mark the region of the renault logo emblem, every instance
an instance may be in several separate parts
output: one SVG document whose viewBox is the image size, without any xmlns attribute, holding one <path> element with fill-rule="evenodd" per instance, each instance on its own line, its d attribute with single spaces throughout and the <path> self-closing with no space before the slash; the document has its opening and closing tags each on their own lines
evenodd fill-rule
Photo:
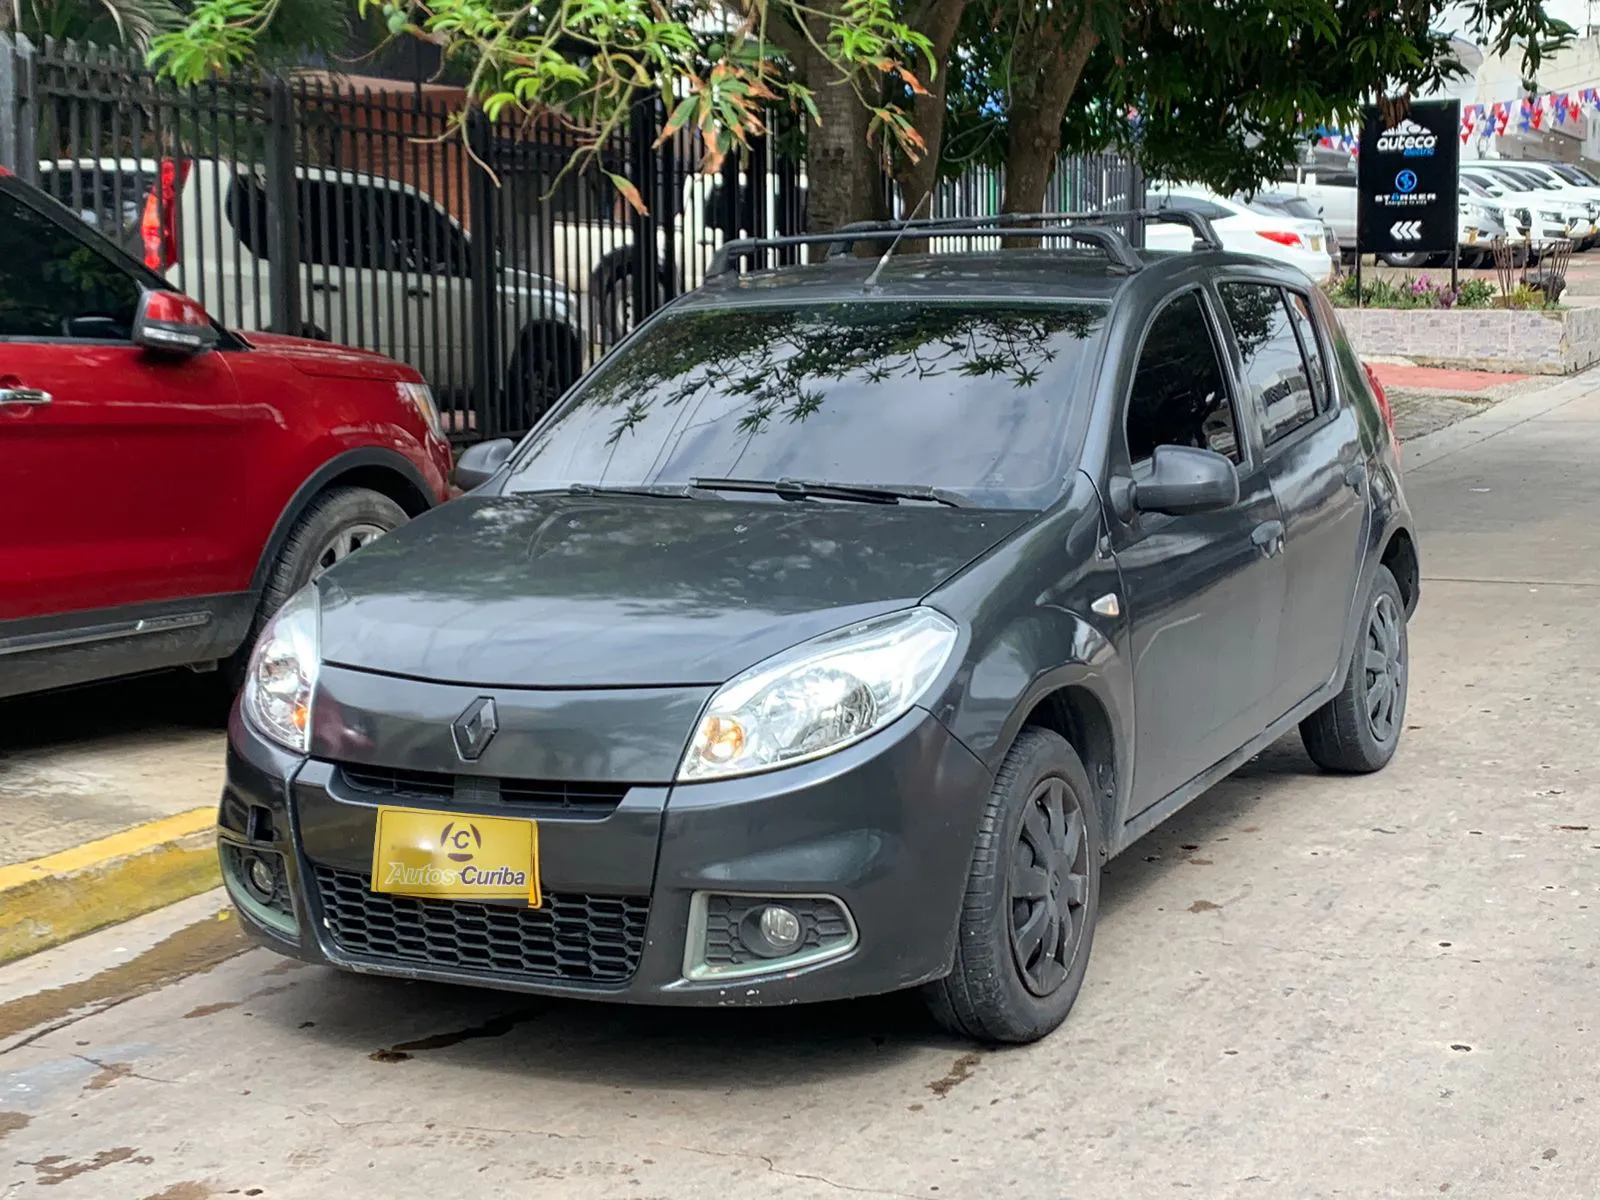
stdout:
<svg viewBox="0 0 1600 1200">
<path fill-rule="evenodd" d="M 496 707 L 492 697 L 479 697 L 451 724 L 453 738 L 459 757 L 465 761 L 475 761 L 480 757 L 498 730 Z"/>
</svg>

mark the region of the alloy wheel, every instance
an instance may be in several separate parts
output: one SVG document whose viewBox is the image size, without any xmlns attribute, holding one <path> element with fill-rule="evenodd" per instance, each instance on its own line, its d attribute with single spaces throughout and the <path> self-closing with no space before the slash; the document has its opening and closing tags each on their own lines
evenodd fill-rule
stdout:
<svg viewBox="0 0 1600 1200">
<path fill-rule="evenodd" d="M 315 558 L 311 579 L 315 580 L 327 569 L 369 543 L 384 535 L 386 531 L 380 526 L 369 523 L 356 523 L 342 528 L 327 542 Z"/>
<path fill-rule="evenodd" d="M 1374 602 L 1367 627 L 1365 661 L 1366 686 L 1365 695 L 1366 713 L 1371 733 L 1380 744 L 1388 744 L 1397 734 L 1396 719 L 1405 688 L 1406 666 L 1402 635 L 1402 618 L 1393 597 L 1382 593 Z"/>
<path fill-rule="evenodd" d="M 1077 796 L 1064 780 L 1052 777 L 1041 781 L 1028 800 L 1012 851 L 1009 881 L 1010 941 L 1016 968 L 1029 991 L 1038 996 L 1052 995 L 1067 979 L 1084 941 L 1089 882 L 1087 829 Z"/>
</svg>

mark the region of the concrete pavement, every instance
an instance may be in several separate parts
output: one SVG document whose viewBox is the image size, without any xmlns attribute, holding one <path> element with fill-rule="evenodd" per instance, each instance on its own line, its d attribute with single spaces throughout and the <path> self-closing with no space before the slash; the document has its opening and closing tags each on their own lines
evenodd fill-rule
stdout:
<svg viewBox="0 0 1600 1200">
<path fill-rule="evenodd" d="M 42 696 L 25 696 L 0 703 L 0 964 L 28 954 L 218 885 L 212 830 L 222 780 L 225 706 L 193 675 L 177 673 Z"/>
<path fill-rule="evenodd" d="M 346 976 L 239 948 L 212 895 L 0 969 L 0 1198 L 192 1200 L 221 1195 L 538 1197 L 565 1200 L 877 1196 L 1027 1200 L 1166 1197 L 1464 1197 L 1592 1200 L 1600 1191 L 1600 790 L 1594 729 L 1600 714 L 1600 382 L 1580 377 L 1502 404 L 1407 449 L 1408 485 L 1423 535 L 1424 601 L 1412 629 L 1413 675 L 1406 744 L 1389 770 L 1364 780 L 1317 775 L 1293 739 L 1282 742 L 1111 864 L 1089 982 L 1065 1028 L 1034 1048 L 983 1052 L 939 1036 L 905 998 L 809 1009 L 733 1013 L 630 1010 Z"/>
</svg>

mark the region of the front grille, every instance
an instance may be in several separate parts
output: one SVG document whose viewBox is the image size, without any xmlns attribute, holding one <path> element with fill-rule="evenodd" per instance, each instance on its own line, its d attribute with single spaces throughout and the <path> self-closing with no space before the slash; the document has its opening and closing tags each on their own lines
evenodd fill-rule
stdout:
<svg viewBox="0 0 1600 1200">
<path fill-rule="evenodd" d="M 328 930 L 340 951 L 375 959 L 486 972 L 494 975 L 598 983 L 622 983 L 630 979 L 637 969 L 644 942 L 649 905 L 648 898 L 546 893 L 540 909 L 421 899 L 372 893 L 369 875 L 317 865 L 314 872 Z"/>
<path fill-rule="evenodd" d="M 579 817 L 601 817 L 615 810 L 627 793 L 628 784 L 510 779 L 425 772 L 346 764 L 339 769 L 343 781 L 348 788 L 373 795 L 449 801 L 457 796 L 458 782 L 473 802 L 502 802 L 538 812 Z"/>
<path fill-rule="evenodd" d="M 344 766 L 341 770 L 344 782 L 353 789 L 374 794 L 422 798 L 451 799 L 454 794 L 454 775 L 365 766 Z"/>
</svg>

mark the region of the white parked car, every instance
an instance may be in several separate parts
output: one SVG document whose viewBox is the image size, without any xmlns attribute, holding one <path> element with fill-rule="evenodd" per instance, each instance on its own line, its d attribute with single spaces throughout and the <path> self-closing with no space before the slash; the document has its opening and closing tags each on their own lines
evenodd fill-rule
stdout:
<svg viewBox="0 0 1600 1200">
<path fill-rule="evenodd" d="M 1481 159 L 1461 163 L 1460 178 L 1497 190 L 1508 206 L 1529 212 L 1530 238 L 1536 243 L 1553 239 L 1568 238 L 1579 241 L 1594 237 L 1598 230 L 1586 203 L 1576 198 L 1569 198 L 1554 189 L 1516 171 Z"/>
<path fill-rule="evenodd" d="M 1581 204 L 1592 227 L 1600 217 L 1600 186 L 1592 183 L 1574 183 L 1568 176 L 1553 169 L 1551 164 L 1529 160 L 1478 160 L 1478 164 L 1502 175 L 1509 174 L 1534 185 L 1539 190 L 1553 191 L 1559 198 Z M 1597 234 L 1592 230 L 1582 236 L 1570 233 L 1579 242 L 1578 249 L 1584 250 L 1594 246 Z"/>
<path fill-rule="evenodd" d="M 441 397 L 464 398 L 472 387 L 478 323 L 471 284 L 472 245 L 469 232 L 427 193 L 393 179 L 354 171 L 297 166 L 298 248 L 301 335 L 383 353 L 416 366 Z M 121 159 L 62 160 L 40 163 L 40 185 L 237 329 L 263 329 L 271 322 L 271 295 L 278 263 L 272 261 L 265 182 L 248 167 L 200 158 L 175 160 Z M 498 370 L 510 404 L 508 428 L 527 427 L 583 372 L 586 352 L 574 298 L 559 282 L 496 260 L 495 306 L 500 322 Z"/>
<path fill-rule="evenodd" d="M 639 265 L 634 247 L 635 222 L 616 188 L 603 173 L 592 170 L 563 181 L 558 197 L 530 196 L 549 235 L 533 243 L 534 266 L 586 302 L 596 343 L 611 345 L 638 322 L 634 309 L 641 287 L 634 277 Z M 658 306 L 676 293 L 698 287 L 729 226 L 727 207 L 730 200 L 723 176 L 689 173 L 681 184 L 674 213 L 656 212 L 657 265 L 653 306 Z M 776 170 L 762 171 L 766 195 L 751 229 L 749 220 L 736 220 L 744 236 L 770 237 L 804 230 L 802 213 L 794 213 L 788 229 L 780 220 L 781 186 Z M 752 210 L 749 174 L 740 173 L 736 199 L 740 213 Z M 802 172 L 799 185 L 802 207 L 806 184 Z M 669 280 L 677 284 L 672 292 L 666 285 Z"/>
<path fill-rule="evenodd" d="M 1241 203 L 1202 189 L 1180 185 L 1152 185 L 1149 203 L 1151 207 L 1193 212 L 1209 219 L 1227 250 L 1277 260 L 1299 269 L 1315 282 L 1323 282 L 1331 275 L 1332 263 L 1326 247 L 1322 221 L 1292 217 L 1280 212 L 1261 212 Z M 1149 223 L 1144 237 L 1147 248 L 1185 250 L 1193 243 L 1193 232 L 1181 224 Z"/>
</svg>

